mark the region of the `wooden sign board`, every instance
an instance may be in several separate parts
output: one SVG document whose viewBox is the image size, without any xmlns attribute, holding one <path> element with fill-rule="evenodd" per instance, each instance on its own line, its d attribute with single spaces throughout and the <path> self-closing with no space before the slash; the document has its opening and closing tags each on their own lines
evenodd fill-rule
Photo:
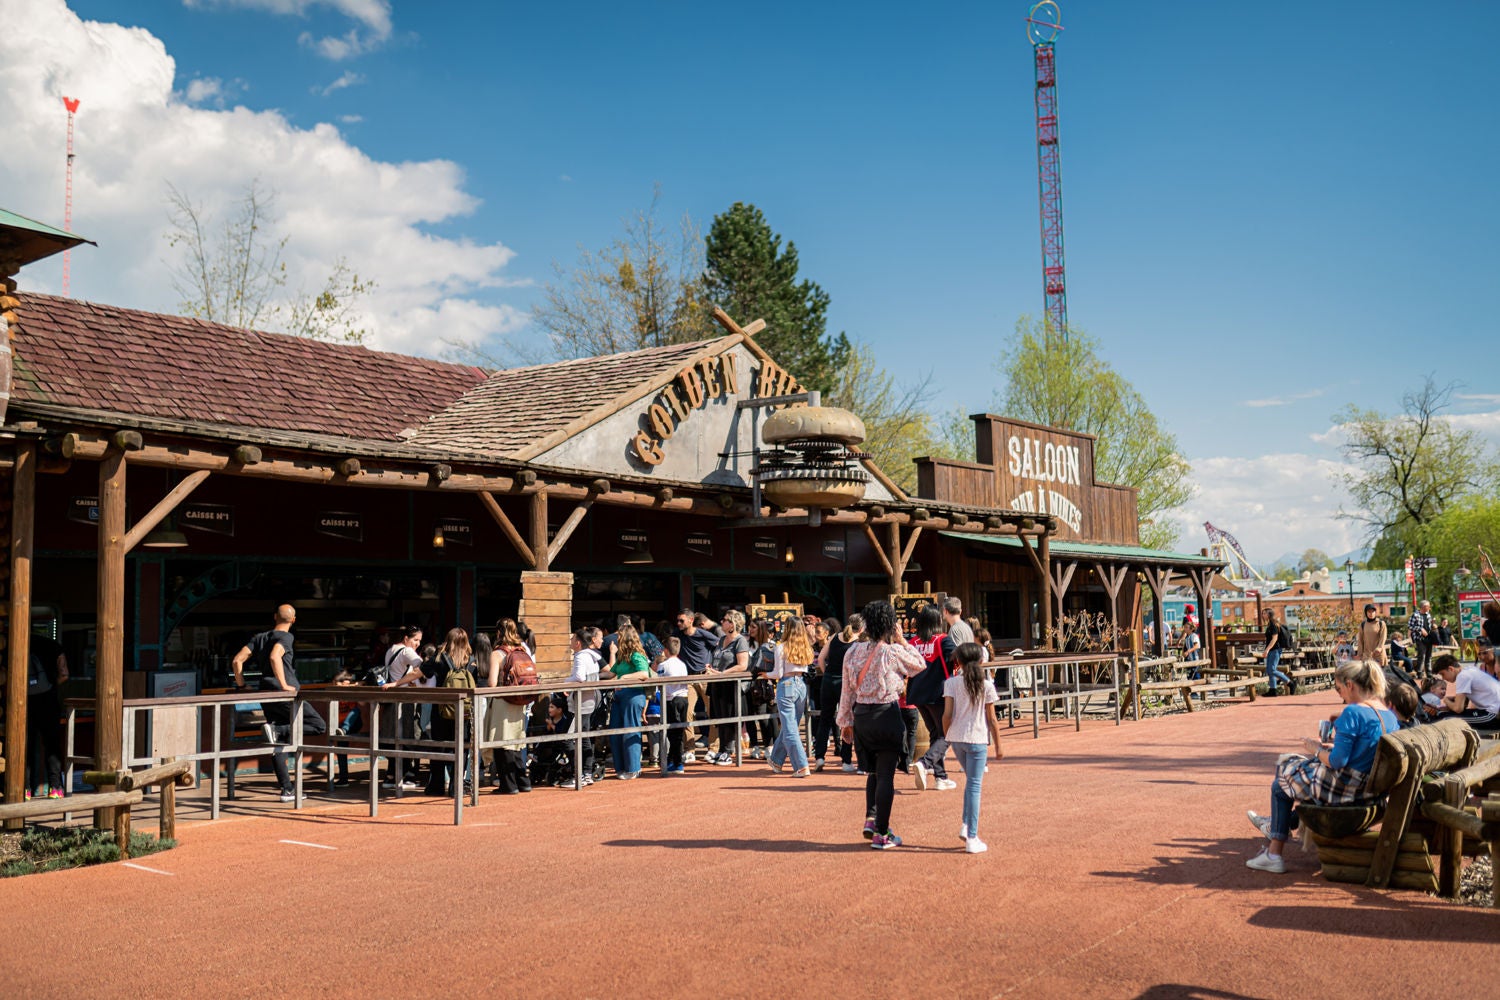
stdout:
<svg viewBox="0 0 1500 1000">
<path fill-rule="evenodd" d="M 804 605 L 800 603 L 760 603 L 747 605 L 746 609 L 747 625 L 763 618 L 768 619 L 772 622 L 775 640 L 780 640 L 784 634 L 785 623 L 794 618 L 801 619 L 804 614 Z"/>
<path fill-rule="evenodd" d="M 918 613 L 929 605 L 940 606 L 947 596 L 945 592 L 938 593 L 914 594 L 909 593 L 889 596 L 895 610 L 902 633 L 909 639 L 915 636 L 916 632 L 915 624 Z"/>
</svg>

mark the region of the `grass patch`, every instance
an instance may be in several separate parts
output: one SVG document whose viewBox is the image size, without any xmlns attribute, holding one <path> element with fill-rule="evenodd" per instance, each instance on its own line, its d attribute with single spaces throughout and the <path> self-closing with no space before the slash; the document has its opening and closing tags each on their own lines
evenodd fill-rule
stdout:
<svg viewBox="0 0 1500 1000">
<path fill-rule="evenodd" d="M 120 861 L 120 852 L 112 831 L 102 831 L 89 827 L 50 828 L 34 827 L 23 833 L 0 869 L 0 877 L 11 877 Z M 131 832 L 129 845 L 131 858 L 139 858 L 175 847 L 175 839 L 161 840 L 147 833 Z"/>
</svg>

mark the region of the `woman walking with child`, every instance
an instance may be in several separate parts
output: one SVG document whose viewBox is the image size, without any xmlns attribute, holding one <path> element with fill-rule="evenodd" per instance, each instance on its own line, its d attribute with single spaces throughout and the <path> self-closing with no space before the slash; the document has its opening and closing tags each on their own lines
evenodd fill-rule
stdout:
<svg viewBox="0 0 1500 1000">
<path fill-rule="evenodd" d="M 861 610 L 866 627 L 866 640 L 852 645 L 845 655 L 842 693 L 836 718 L 846 741 L 853 742 L 866 772 L 866 818 L 862 834 L 877 851 L 901 846 L 902 840 L 889 828 L 894 791 L 894 773 L 905 742 L 905 727 L 899 702 L 908 678 L 926 669 L 926 661 L 904 640 L 894 609 L 888 601 L 874 601 Z"/>
<path fill-rule="evenodd" d="M 958 671 L 943 684 L 944 708 L 942 721 L 948 744 L 957 757 L 966 779 L 963 801 L 961 834 L 967 853 L 985 853 L 987 846 L 978 833 L 982 786 L 989 746 L 993 745 L 997 761 L 1002 755 L 999 727 L 993 705 L 999 700 L 993 682 L 984 675 L 984 649 L 976 643 L 963 643 L 956 648 Z"/>
<path fill-rule="evenodd" d="M 808 693 L 805 681 L 806 672 L 815 659 L 807 627 L 800 618 L 792 618 L 787 621 L 782 641 L 776 645 L 773 670 L 766 676 L 776 680 L 776 703 L 780 726 L 774 743 L 768 755 L 768 760 L 773 771 L 780 773 L 789 758 L 794 768 L 793 777 L 808 778 L 810 770 L 801 731 L 801 723 L 807 708 Z"/>
<path fill-rule="evenodd" d="M 629 623 L 620 625 L 617 635 L 614 661 L 600 674 L 607 673 L 621 681 L 641 681 L 651 677 L 650 663 L 635 627 Z M 642 725 L 647 698 L 645 690 L 639 687 L 622 687 L 615 690 L 612 698 L 609 724 L 611 729 L 638 727 Z M 608 739 L 612 758 L 618 779 L 627 780 L 639 777 L 641 768 L 642 736 L 640 732 L 610 735 Z"/>
</svg>

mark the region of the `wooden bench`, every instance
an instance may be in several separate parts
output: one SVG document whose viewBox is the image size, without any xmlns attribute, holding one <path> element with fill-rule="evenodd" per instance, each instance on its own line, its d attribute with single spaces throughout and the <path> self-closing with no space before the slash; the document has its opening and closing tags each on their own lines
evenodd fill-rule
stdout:
<svg viewBox="0 0 1500 1000">
<path fill-rule="evenodd" d="M 1243 691 L 1253 703 L 1255 699 L 1257 686 L 1264 681 L 1258 677 L 1250 677 L 1216 681 L 1205 681 L 1195 684 L 1194 688 L 1201 696 L 1205 696 L 1209 693 L 1214 693 L 1226 691 L 1232 694 L 1238 691 Z"/>
<path fill-rule="evenodd" d="M 1437 852 L 1439 856 L 1438 890 L 1440 895 L 1452 897 L 1457 894 L 1460 883 L 1462 856 L 1477 854 L 1487 847 L 1492 867 L 1492 906 L 1500 909 L 1500 745 L 1492 744 L 1481 750 L 1481 755 L 1470 766 L 1449 773 L 1440 781 L 1428 781 L 1423 788 L 1422 815 L 1437 825 Z M 1488 795 L 1474 807 L 1467 804 L 1475 792 Z"/>
<path fill-rule="evenodd" d="M 116 790 L 67 796 L 60 798 L 44 798 L 0 805 L 0 821 L 31 818 L 114 808 L 114 832 L 121 859 L 129 859 L 130 807 L 142 803 L 147 786 L 158 785 L 161 791 L 159 839 L 175 839 L 175 787 L 193 784 L 192 762 L 171 760 L 140 771 L 85 772 L 85 783 Z"/>
<path fill-rule="evenodd" d="M 1331 685 L 1332 678 L 1336 671 L 1335 668 L 1309 668 L 1307 669 L 1296 669 L 1289 671 L 1288 675 L 1300 686 L 1306 681 L 1312 682 L 1325 680 Z M 1322 683 L 1316 686 L 1322 687 Z"/>
<path fill-rule="evenodd" d="M 1370 788 L 1373 795 L 1386 799 L 1362 805 L 1332 806 L 1298 803 L 1297 814 L 1317 848 L 1324 876 L 1331 881 L 1358 883 L 1377 888 L 1393 887 L 1429 892 L 1438 891 L 1438 879 L 1431 857 L 1435 826 L 1421 820 L 1417 808 L 1423 785 L 1431 773 L 1470 765 L 1478 752 L 1478 737 L 1462 720 L 1452 719 L 1386 734 L 1378 744 Z M 1379 822 L 1378 832 L 1369 829 Z"/>
<path fill-rule="evenodd" d="M 1192 710 L 1190 693 L 1203 682 L 1184 678 L 1179 679 L 1143 682 L 1139 686 L 1139 690 L 1142 695 L 1155 694 L 1163 696 L 1166 703 L 1170 705 L 1173 694 L 1179 694 L 1187 707 L 1188 711 Z"/>
</svg>

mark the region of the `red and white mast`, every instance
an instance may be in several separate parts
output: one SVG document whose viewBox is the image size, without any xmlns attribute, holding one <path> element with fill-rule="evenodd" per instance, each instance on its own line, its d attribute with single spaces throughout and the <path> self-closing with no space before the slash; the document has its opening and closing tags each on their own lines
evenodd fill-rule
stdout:
<svg viewBox="0 0 1500 1000">
<path fill-rule="evenodd" d="M 1042 257 L 1046 316 L 1052 332 L 1066 340 L 1068 336 L 1058 129 L 1058 115 L 1054 42 L 1062 30 L 1060 12 L 1055 0 L 1041 0 L 1031 7 L 1026 20 L 1028 37 L 1034 47 L 1035 65 L 1035 94 Z"/>
<path fill-rule="evenodd" d="M 64 96 L 63 101 L 67 114 L 65 196 L 64 230 L 71 233 L 71 217 L 73 198 L 74 134 L 74 117 L 80 103 L 79 99 L 75 99 Z M 65 250 L 62 257 L 63 264 L 61 293 L 66 298 L 70 293 L 70 250 Z"/>
</svg>

